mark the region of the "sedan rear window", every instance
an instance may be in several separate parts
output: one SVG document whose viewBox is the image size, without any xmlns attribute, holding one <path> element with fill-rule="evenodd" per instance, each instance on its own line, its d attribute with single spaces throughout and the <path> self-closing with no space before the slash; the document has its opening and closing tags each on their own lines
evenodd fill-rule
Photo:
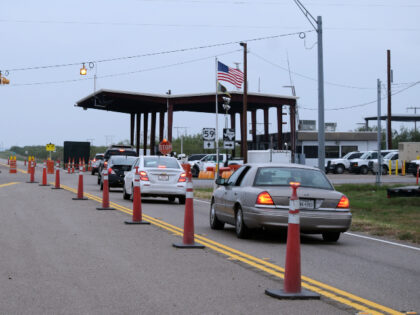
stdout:
<svg viewBox="0 0 420 315">
<path fill-rule="evenodd" d="M 158 157 L 145 157 L 144 160 L 144 167 L 155 168 L 174 168 L 178 169 L 181 168 L 179 164 L 175 158 L 163 157 Z"/>
<path fill-rule="evenodd" d="M 316 170 L 295 168 L 279 167 L 266 167 L 262 168 L 259 168 L 256 174 L 254 184 L 256 186 L 289 186 L 291 182 L 299 182 L 302 187 L 307 187 L 323 189 L 333 190 L 333 188 L 328 180 L 322 172 Z"/>
</svg>

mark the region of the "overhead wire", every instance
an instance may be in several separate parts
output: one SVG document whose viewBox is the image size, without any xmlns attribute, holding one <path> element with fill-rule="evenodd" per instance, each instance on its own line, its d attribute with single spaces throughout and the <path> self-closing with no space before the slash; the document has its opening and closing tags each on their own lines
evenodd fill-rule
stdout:
<svg viewBox="0 0 420 315">
<path fill-rule="evenodd" d="M 289 33 L 267 36 L 243 40 L 232 41 L 220 43 L 204 45 L 185 48 L 176 49 L 164 51 L 153 52 L 135 55 L 95 60 L 82 61 L 69 63 L 58 64 L 52 65 L 36 66 L 17 68 L 8 69 L 4 70 L 10 72 L 14 71 L 18 71 L 35 70 L 53 68 L 73 66 L 91 62 L 96 63 L 103 63 L 108 62 L 125 60 L 146 57 L 161 55 L 190 51 L 204 49 L 236 44 L 243 42 L 250 42 L 271 39 L 289 36 L 296 35 L 301 35 L 302 33 L 306 33 L 313 32 L 313 30 L 309 30 L 305 31 Z"/>
</svg>

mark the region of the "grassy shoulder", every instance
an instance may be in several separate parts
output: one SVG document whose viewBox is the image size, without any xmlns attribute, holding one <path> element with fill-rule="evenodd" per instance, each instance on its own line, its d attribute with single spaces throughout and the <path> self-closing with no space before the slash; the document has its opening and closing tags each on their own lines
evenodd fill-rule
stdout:
<svg viewBox="0 0 420 315">
<path fill-rule="evenodd" d="M 420 243 L 420 198 L 412 197 L 387 198 L 387 194 L 386 189 L 390 187 L 402 186 L 403 185 L 382 186 L 378 187 L 371 184 L 346 184 L 344 185 L 335 185 L 335 189 L 345 194 L 349 199 L 353 217 L 351 230 L 365 232 L 373 235 L 390 237 L 396 239 L 410 241 L 416 243 Z M 193 191 L 196 198 L 210 200 L 213 188 L 198 188 Z"/>
</svg>

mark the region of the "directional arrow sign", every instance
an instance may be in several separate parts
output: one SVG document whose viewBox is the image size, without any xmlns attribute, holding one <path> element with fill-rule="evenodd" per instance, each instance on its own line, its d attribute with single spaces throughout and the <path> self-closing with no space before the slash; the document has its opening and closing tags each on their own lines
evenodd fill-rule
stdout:
<svg viewBox="0 0 420 315">
<path fill-rule="evenodd" d="M 213 141 L 204 141 L 204 149 L 214 149 L 215 147 L 215 142 Z"/>
<path fill-rule="evenodd" d="M 234 149 L 234 141 L 224 141 L 224 149 Z"/>
</svg>

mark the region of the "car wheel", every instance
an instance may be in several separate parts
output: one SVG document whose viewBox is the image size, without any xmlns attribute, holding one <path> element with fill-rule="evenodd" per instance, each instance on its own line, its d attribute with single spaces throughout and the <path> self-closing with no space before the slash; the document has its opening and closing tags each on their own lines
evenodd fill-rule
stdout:
<svg viewBox="0 0 420 315">
<path fill-rule="evenodd" d="M 210 209 L 210 225 L 211 229 L 216 230 L 220 230 L 224 228 L 224 222 L 223 222 L 218 219 L 216 214 L 215 211 L 214 201 L 212 201 Z"/>
<path fill-rule="evenodd" d="M 179 198 L 178 196 L 179 204 L 185 204 L 186 200 L 186 197 L 184 196 L 180 196 Z"/>
<path fill-rule="evenodd" d="M 389 174 L 388 173 L 388 167 L 386 166 L 382 166 L 382 173 L 380 174 L 385 175 Z"/>
<path fill-rule="evenodd" d="M 91 174 L 92 175 L 96 174 L 95 173 L 92 169 Z"/>
<path fill-rule="evenodd" d="M 249 235 L 249 230 L 246 226 L 243 220 L 243 212 L 240 206 L 239 206 L 236 212 L 235 217 L 235 231 L 238 238 L 243 239 L 247 238 Z"/>
<path fill-rule="evenodd" d="M 175 201 L 175 197 L 168 197 L 168 201 L 171 203 Z"/>
<path fill-rule="evenodd" d="M 199 170 L 197 166 L 195 166 L 191 169 L 192 177 L 198 177 L 199 173 Z"/>
<path fill-rule="evenodd" d="M 366 175 L 368 172 L 368 168 L 366 166 L 362 166 L 360 170 L 360 173 L 364 175 Z"/>
<path fill-rule="evenodd" d="M 322 234 L 323 240 L 327 242 L 337 242 L 340 237 L 341 232 L 325 232 L 323 233 Z"/>
<path fill-rule="evenodd" d="M 344 170 L 344 166 L 342 165 L 337 165 L 335 169 L 335 172 L 338 174 L 343 174 Z"/>
<path fill-rule="evenodd" d="M 128 200 L 130 199 L 131 195 L 129 194 L 127 194 L 126 189 L 124 184 L 123 191 L 123 199 Z"/>
</svg>

